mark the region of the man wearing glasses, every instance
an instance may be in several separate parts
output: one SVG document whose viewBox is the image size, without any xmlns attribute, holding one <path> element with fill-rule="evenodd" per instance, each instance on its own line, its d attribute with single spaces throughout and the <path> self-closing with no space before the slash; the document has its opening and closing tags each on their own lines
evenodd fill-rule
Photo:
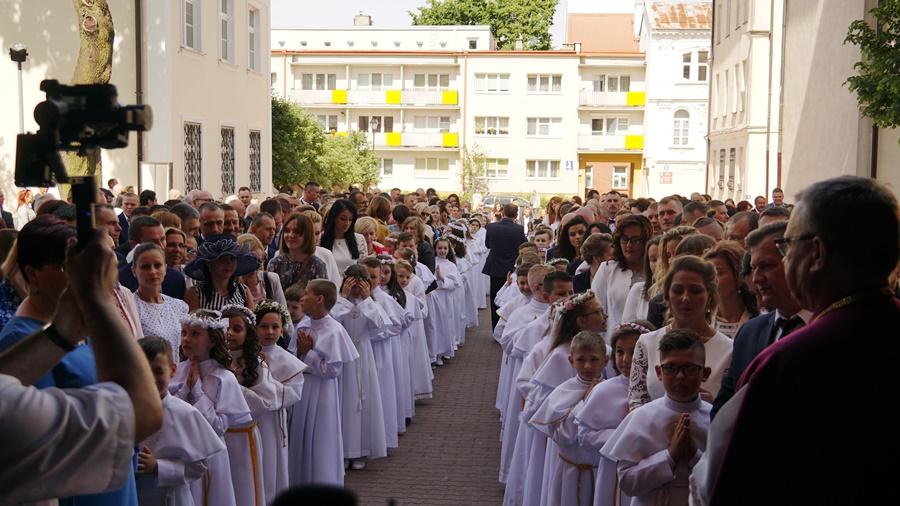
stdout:
<svg viewBox="0 0 900 506">
<path fill-rule="evenodd" d="M 721 460 L 710 457 L 710 463 L 721 462 L 717 477 L 708 479 L 711 505 L 776 504 L 849 504 L 874 501 L 893 492 L 897 466 L 893 459 L 885 460 L 895 447 L 896 419 L 887 412 L 900 398 L 896 384 L 897 357 L 894 344 L 900 323 L 900 303 L 888 288 L 888 279 L 900 259 L 900 212 L 892 191 L 873 180 L 848 175 L 813 184 L 801 193 L 783 238 L 773 241 L 784 260 L 785 278 L 798 305 L 816 314 L 810 324 L 763 350 L 739 380 L 735 397 L 720 410 L 716 422 L 734 413 L 734 426 L 721 431 L 712 430 L 708 452 L 724 446 Z M 777 493 L 762 483 L 780 476 Z M 865 251 L 861 251 L 859 242 L 851 238 L 866 238 Z M 853 364 L 851 370 L 840 371 L 845 364 Z"/>
</svg>

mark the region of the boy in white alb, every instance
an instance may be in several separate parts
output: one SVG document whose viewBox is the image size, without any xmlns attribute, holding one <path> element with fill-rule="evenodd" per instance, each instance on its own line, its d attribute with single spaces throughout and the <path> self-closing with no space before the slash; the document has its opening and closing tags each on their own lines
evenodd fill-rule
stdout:
<svg viewBox="0 0 900 506">
<path fill-rule="evenodd" d="M 523 273 L 517 279 L 517 286 L 520 292 L 515 298 L 497 309 L 497 313 L 500 318 L 493 332 L 493 337 L 503 348 L 498 386 L 498 390 L 495 407 L 500 411 L 501 425 L 504 421 L 506 406 L 508 399 L 507 393 L 511 382 L 508 353 L 505 346 L 504 335 L 508 340 L 512 333 L 506 333 L 507 324 L 515 311 L 530 304 L 535 299 L 527 274 L 528 270 L 536 264 L 524 262 L 516 268 L 516 273 Z M 529 322 L 524 322 L 522 326 L 517 325 L 516 333 Z"/>
<path fill-rule="evenodd" d="M 568 359 L 577 375 L 557 386 L 536 411 L 529 423 L 533 428 L 555 442 L 558 447 L 559 464 L 553 468 L 546 495 L 548 506 L 575 506 L 592 504 L 595 478 L 600 457 L 599 453 L 587 451 L 580 446 L 575 418 L 584 405 L 584 401 L 591 389 L 602 381 L 602 372 L 609 360 L 605 343 L 600 333 L 591 331 L 581 331 L 573 338 Z"/>
<path fill-rule="evenodd" d="M 140 443 L 141 450 L 138 456 L 138 468 L 136 474 L 136 486 L 139 504 L 143 506 L 168 505 L 177 506 L 194 504 L 189 484 L 205 475 L 208 470 L 208 457 L 225 450 L 225 445 L 196 408 L 168 393 L 169 382 L 175 373 L 175 364 L 171 346 L 164 340 L 158 337 L 145 337 L 138 341 L 150 364 L 152 373 L 162 400 L 164 421 L 161 429 Z"/>
<path fill-rule="evenodd" d="M 689 329 L 677 329 L 666 334 L 661 340 L 659 346 L 660 365 L 656 366 L 656 373 L 665 388 L 665 396 L 642 406 L 628 415 L 601 451 L 605 457 L 618 462 L 618 483 L 623 492 L 631 496 L 633 506 L 655 505 L 665 498 L 668 505 L 687 506 L 689 499 L 689 478 L 692 469 L 700 459 L 705 449 L 711 405 L 701 400 L 699 393 L 702 382 L 708 377 L 711 371 L 705 364 L 705 349 L 703 343 L 694 331 Z"/>
</svg>

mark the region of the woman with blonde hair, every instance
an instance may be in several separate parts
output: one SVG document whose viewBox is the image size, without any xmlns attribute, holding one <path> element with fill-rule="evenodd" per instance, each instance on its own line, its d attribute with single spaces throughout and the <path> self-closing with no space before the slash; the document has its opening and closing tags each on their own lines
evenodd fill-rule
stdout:
<svg viewBox="0 0 900 506">
<path fill-rule="evenodd" d="M 27 188 L 19 191 L 17 200 L 16 217 L 16 229 L 21 231 L 25 224 L 35 218 L 36 214 L 30 205 L 35 201 L 32 192 Z"/>
<path fill-rule="evenodd" d="M 160 221 L 160 222 L 165 229 L 171 228 L 175 228 L 180 229 L 182 225 L 181 219 L 177 215 L 165 210 L 161 209 L 151 214 L 151 217 L 155 218 Z"/>
<path fill-rule="evenodd" d="M 557 196 L 553 196 L 549 201 L 547 207 L 547 223 L 555 232 L 559 225 L 559 220 L 561 219 L 560 208 L 563 202 L 561 197 Z"/>
<path fill-rule="evenodd" d="M 280 278 L 275 272 L 267 272 L 261 264 L 259 269 L 253 272 L 248 273 L 241 277 L 241 282 L 245 284 L 257 303 L 263 300 L 271 300 L 286 306 L 286 302 L 283 291 Z M 252 253 L 254 253 L 262 259 L 265 254 L 265 248 L 256 236 L 248 233 L 237 236 L 237 241 L 239 245 L 247 245 Z"/>
<path fill-rule="evenodd" d="M 363 216 L 357 219 L 355 226 L 355 232 L 362 235 L 365 240 L 365 245 L 368 255 L 386 254 L 388 250 L 381 242 L 377 240 L 377 236 L 379 229 L 379 225 L 376 219 L 369 216 Z"/>
<path fill-rule="evenodd" d="M 744 250 L 737 241 L 723 241 L 718 243 L 704 254 L 703 258 L 709 261 L 714 265 L 717 274 L 719 302 L 714 323 L 715 329 L 729 337 L 733 338 L 742 325 L 751 318 L 759 315 L 756 296 L 749 288 L 741 275 Z"/>
</svg>

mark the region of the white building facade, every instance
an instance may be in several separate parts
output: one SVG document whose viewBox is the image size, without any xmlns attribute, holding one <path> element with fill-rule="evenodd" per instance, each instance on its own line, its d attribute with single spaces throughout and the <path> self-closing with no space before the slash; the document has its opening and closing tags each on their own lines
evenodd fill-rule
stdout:
<svg viewBox="0 0 900 506">
<path fill-rule="evenodd" d="M 636 21 L 640 20 L 641 47 L 646 54 L 646 95 L 644 161 L 645 194 L 656 198 L 677 193 L 685 195 L 706 189 L 706 139 L 708 123 L 709 81 L 708 57 L 710 50 L 711 6 L 709 1 L 659 2 L 647 1 L 636 9 Z"/>
<path fill-rule="evenodd" d="M 133 132 L 125 149 L 103 151 L 100 180 L 114 178 L 139 190 L 154 189 L 163 199 L 171 187 L 184 191 L 202 187 L 219 196 L 234 193 L 238 187 L 248 186 L 261 193 L 271 193 L 271 137 L 269 69 L 269 0 L 166 0 L 152 1 L 108 0 L 115 30 L 111 83 L 117 87 L 121 104 L 143 103 L 152 106 L 154 118 L 153 130 L 144 134 L 140 148 Z M 0 42 L 6 47 L 20 41 L 28 46 L 29 60 L 23 64 L 25 130 L 33 132 L 38 128 L 31 115 L 35 105 L 46 98 L 39 90 L 39 81 L 50 78 L 64 83 L 71 80 L 78 54 L 78 21 L 75 11 L 66 4 L 50 11 L 34 2 L 16 1 L 3 3 L 10 11 L 0 16 Z M 0 110 L 11 112 L 0 117 L 0 175 L 7 198 L 6 209 L 13 209 L 16 190 L 13 184 L 18 102 L 16 67 L 10 62 L 0 66 Z M 136 27 L 135 5 L 139 5 L 141 25 Z"/>
</svg>

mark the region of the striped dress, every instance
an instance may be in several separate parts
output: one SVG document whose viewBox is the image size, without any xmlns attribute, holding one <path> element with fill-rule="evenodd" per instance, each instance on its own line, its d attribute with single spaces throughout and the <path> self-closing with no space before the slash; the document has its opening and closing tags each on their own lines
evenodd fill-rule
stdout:
<svg viewBox="0 0 900 506">
<path fill-rule="evenodd" d="M 219 311 L 223 307 L 230 304 L 242 305 L 246 305 L 247 299 L 247 286 L 241 283 L 236 283 L 233 295 L 229 298 L 224 297 L 213 290 L 212 297 L 208 298 L 204 294 L 202 281 L 196 281 L 195 286 L 198 296 L 200 308 L 205 309 Z"/>
</svg>

